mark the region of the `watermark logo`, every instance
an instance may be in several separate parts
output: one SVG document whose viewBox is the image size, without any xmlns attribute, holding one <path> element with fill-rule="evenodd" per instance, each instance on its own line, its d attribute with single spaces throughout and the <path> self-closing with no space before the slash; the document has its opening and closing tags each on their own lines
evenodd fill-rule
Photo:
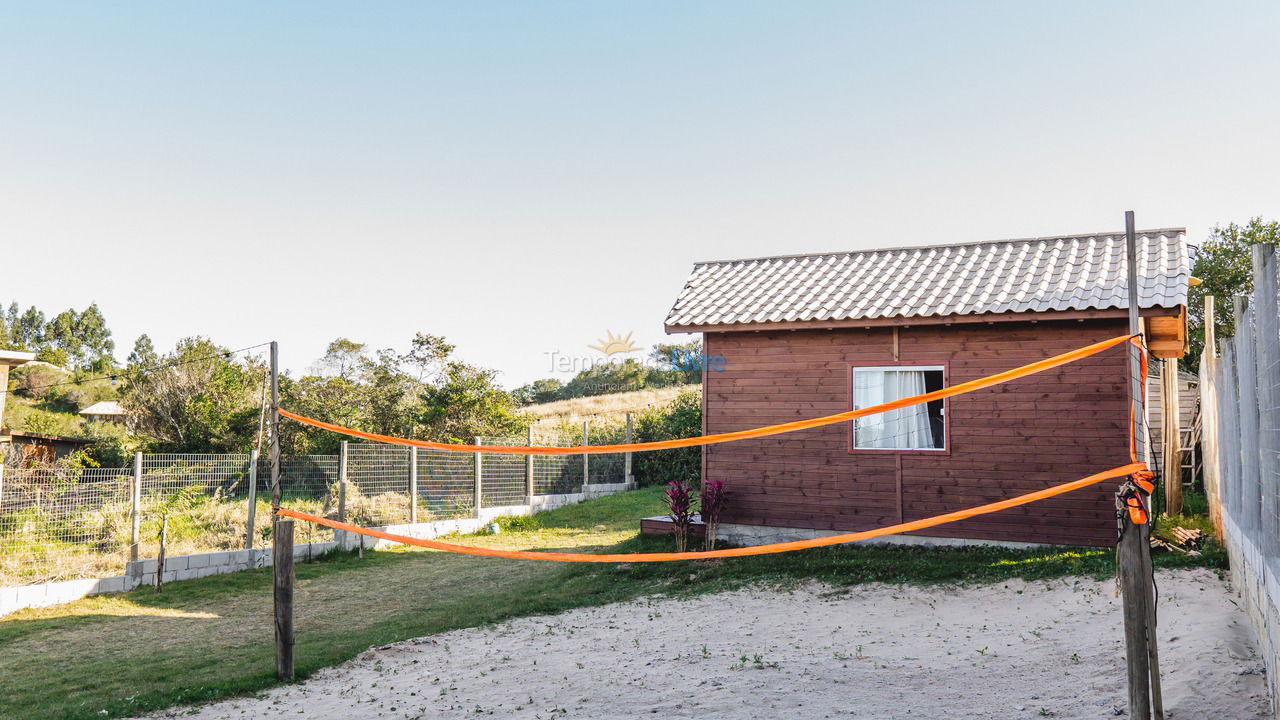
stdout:
<svg viewBox="0 0 1280 720">
<path fill-rule="evenodd" d="M 611 356 L 616 354 L 633 352 L 641 349 L 632 342 L 634 332 L 628 332 L 625 337 L 615 336 L 612 331 L 606 331 L 606 337 L 597 340 L 598 345 L 587 345 L 591 349 L 597 350 L 607 356 Z"/>
</svg>

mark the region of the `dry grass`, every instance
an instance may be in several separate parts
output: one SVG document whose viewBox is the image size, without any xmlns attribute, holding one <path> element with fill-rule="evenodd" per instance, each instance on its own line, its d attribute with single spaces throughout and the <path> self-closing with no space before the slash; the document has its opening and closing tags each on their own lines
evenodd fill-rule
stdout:
<svg viewBox="0 0 1280 720">
<path fill-rule="evenodd" d="M 612 422 L 623 422 L 627 411 L 633 412 L 667 404 L 683 391 L 701 387 L 697 385 L 684 385 L 665 388 L 641 390 L 565 400 L 525 407 L 523 411 L 537 418 L 559 423 L 577 423 L 590 419 L 602 419 Z"/>
</svg>

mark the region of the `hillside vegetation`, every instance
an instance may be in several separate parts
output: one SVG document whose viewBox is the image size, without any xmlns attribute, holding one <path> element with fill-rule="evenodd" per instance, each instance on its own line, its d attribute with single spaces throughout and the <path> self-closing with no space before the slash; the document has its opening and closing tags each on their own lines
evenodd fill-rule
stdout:
<svg viewBox="0 0 1280 720">
<path fill-rule="evenodd" d="M 625 422 L 626 412 L 638 412 L 651 408 L 665 406 L 683 392 L 688 391 L 700 392 L 701 385 L 694 384 L 655 388 L 570 399 L 526 406 L 521 410 L 533 417 L 558 423 L 578 424 L 585 420 L 602 420 L 613 423 Z"/>
</svg>

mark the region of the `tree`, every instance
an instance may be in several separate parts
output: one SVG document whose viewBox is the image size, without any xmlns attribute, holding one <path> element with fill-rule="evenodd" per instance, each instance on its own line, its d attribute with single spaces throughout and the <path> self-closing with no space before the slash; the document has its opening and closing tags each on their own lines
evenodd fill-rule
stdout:
<svg viewBox="0 0 1280 720">
<path fill-rule="evenodd" d="M 442 442 L 466 442 L 478 435 L 506 435 L 519 432 L 523 426 L 516 414 L 516 403 L 514 398 L 495 384 L 496 371 L 480 368 L 456 361 L 449 361 L 445 367 L 442 382 L 426 387 L 421 393 L 422 407 L 419 420 L 424 438 Z"/>
<path fill-rule="evenodd" d="M 327 347 L 325 356 L 318 362 L 322 371 L 343 379 L 351 379 L 366 360 L 365 353 L 367 345 L 340 337 L 330 343 Z"/>
<path fill-rule="evenodd" d="M 703 346 L 701 340 L 693 340 L 683 344 L 669 343 L 659 343 L 654 345 L 649 358 L 658 366 L 650 372 L 649 385 L 657 387 L 686 384 L 697 384 L 702 382 Z"/>
<path fill-rule="evenodd" d="M 593 365 L 580 372 L 565 385 L 561 393 L 561 398 L 585 397 L 637 390 L 645 388 L 650 369 L 632 357 L 618 363 L 611 362 Z"/>
<path fill-rule="evenodd" d="M 146 371 L 128 375 L 122 390 L 122 400 L 130 427 L 149 437 L 156 450 L 168 452 L 225 452 L 246 450 L 256 429 L 259 409 L 257 392 L 262 370 L 233 361 L 227 350 L 202 337 L 190 337 L 180 341 L 173 352 L 160 359 L 161 363 Z"/>
<path fill-rule="evenodd" d="M 512 394 L 515 399 L 523 405 L 547 403 L 562 399 L 562 392 L 565 385 L 560 380 L 552 378 L 538 380 L 516 389 Z"/>
<path fill-rule="evenodd" d="M 457 348 L 442 337 L 418 332 L 412 341 L 410 351 L 401 357 L 401 360 L 417 370 L 417 380 L 421 382 L 440 379 L 446 361 Z"/>
<path fill-rule="evenodd" d="M 159 359 L 152 340 L 144 333 L 137 338 L 132 351 L 127 360 L 127 368 L 132 371 L 157 364 Z"/>
<path fill-rule="evenodd" d="M 1231 297 L 1252 292 L 1252 244 L 1280 245 L 1280 221 L 1265 222 L 1260 218 L 1253 218 L 1244 227 L 1231 223 L 1225 227 L 1214 226 L 1208 239 L 1196 251 L 1191 273 L 1202 281 L 1200 285 L 1189 289 L 1188 332 L 1189 348 L 1183 363 L 1193 372 L 1197 371 L 1205 337 L 1204 296 L 1215 296 L 1216 331 L 1223 336 L 1234 335 L 1234 322 Z"/>
</svg>

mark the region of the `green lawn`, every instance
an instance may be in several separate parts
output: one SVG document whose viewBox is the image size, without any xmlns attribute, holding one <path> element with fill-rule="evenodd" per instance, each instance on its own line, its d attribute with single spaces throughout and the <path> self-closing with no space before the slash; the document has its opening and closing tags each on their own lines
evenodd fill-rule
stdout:
<svg viewBox="0 0 1280 720">
<path fill-rule="evenodd" d="M 1107 576 L 1114 572 L 1111 551 L 1096 549 L 1009 550 L 989 548 L 939 549 L 854 546 L 730 560 L 655 564 L 597 565 L 511 561 L 414 550 L 367 552 L 362 560 L 344 553 L 297 566 L 296 623 L 298 673 L 303 676 L 352 657 L 372 645 L 524 616 L 612 602 L 647 594 L 691 594 L 733 589 L 753 582 L 783 586 L 814 579 L 842 585 L 870 582 L 954 583 L 1046 578 L 1067 575 Z M 256 691 L 273 684 L 270 569 L 169 584 L 161 596 L 148 589 L 15 614 L 0 620 L 0 719 L 114 718 L 181 703 Z M 501 535 L 466 537 L 463 542 L 518 549 L 566 548 L 631 552 L 672 549 L 670 538 L 636 537 L 639 517 L 661 514 L 660 489 L 650 488 L 591 501 L 528 518 L 506 521 Z M 1225 554 L 1216 548 L 1198 557 L 1157 554 L 1159 567 L 1198 565 L 1225 567 Z"/>
</svg>

